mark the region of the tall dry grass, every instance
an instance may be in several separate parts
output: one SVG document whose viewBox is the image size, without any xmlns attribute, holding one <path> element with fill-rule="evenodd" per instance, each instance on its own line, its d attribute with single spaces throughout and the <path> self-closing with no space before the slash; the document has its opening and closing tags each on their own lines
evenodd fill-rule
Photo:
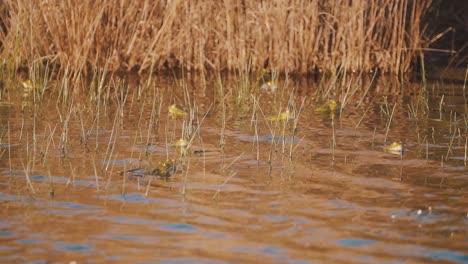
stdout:
<svg viewBox="0 0 468 264">
<path fill-rule="evenodd" d="M 400 73 L 409 70 L 411 59 L 421 50 L 421 18 L 432 0 L 377 0 L 373 1 L 313 0 L 309 1 L 297 0 L 250 1 L 237 0 L 173 1 L 133 1 L 111 0 L 105 1 L 83 0 L 3 0 L 2 20 L 8 30 L 8 34 L 0 34 L 0 40 L 3 44 L 1 55 L 4 61 L 17 67 L 31 64 L 35 60 L 47 60 L 79 73 L 107 66 L 112 70 L 141 71 L 181 68 L 200 71 L 209 70 L 220 70 L 261 69 L 268 60 L 269 66 L 277 71 L 302 73 L 320 70 L 333 72 L 339 69 L 366 71 L 378 69 L 384 72 Z"/>
</svg>

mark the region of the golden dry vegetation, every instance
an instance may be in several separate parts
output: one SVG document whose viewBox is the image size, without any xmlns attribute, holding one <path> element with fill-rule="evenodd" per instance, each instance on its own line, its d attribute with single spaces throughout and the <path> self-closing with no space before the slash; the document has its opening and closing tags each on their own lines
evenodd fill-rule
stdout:
<svg viewBox="0 0 468 264">
<path fill-rule="evenodd" d="M 111 0 L 105 1 L 83 0 L 3 0 L 1 16 L 4 29 L 0 36 L 2 46 L 1 57 L 4 63 L 16 68 L 31 65 L 35 61 L 47 61 L 75 73 L 83 73 L 107 66 L 110 70 L 129 71 L 145 71 L 183 68 L 189 71 L 262 69 L 268 61 L 268 67 L 281 72 L 307 73 L 319 70 L 333 72 L 339 69 L 362 71 L 380 70 L 384 72 L 401 73 L 409 70 L 411 61 L 422 48 L 421 18 L 432 0 L 413 1 L 409 0 L 382 0 L 370 1 L 314 0 L 308 1 L 294 0 L 254 1 L 228 0 L 184 1 L 179 0 L 165 1 L 131 1 Z"/>
</svg>

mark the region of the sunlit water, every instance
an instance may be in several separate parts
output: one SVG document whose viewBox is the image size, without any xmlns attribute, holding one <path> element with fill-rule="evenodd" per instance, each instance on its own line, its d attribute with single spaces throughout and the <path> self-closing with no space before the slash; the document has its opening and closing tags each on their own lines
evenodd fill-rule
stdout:
<svg viewBox="0 0 468 264">
<path fill-rule="evenodd" d="M 57 104 L 57 94 L 48 92 L 37 107 L 13 93 L 0 107 L 1 130 L 0 187 L 1 217 L 0 224 L 0 262 L 76 262 L 80 263 L 113 262 L 217 263 L 222 262 L 251 263 L 345 263 L 468 262 L 468 177 L 466 165 L 467 113 L 464 91 L 461 86 L 439 83 L 429 84 L 424 95 L 419 84 L 397 84 L 394 80 L 378 79 L 371 86 L 368 82 L 343 84 L 330 96 L 347 102 L 341 115 L 320 114 L 315 111 L 319 102 L 318 84 L 311 81 L 281 82 L 275 94 L 256 91 L 242 95 L 236 91 L 237 82 L 226 80 L 222 92 L 215 82 L 203 86 L 197 81 L 180 84 L 170 79 L 156 81 L 157 85 L 139 95 L 135 86 L 128 94 L 111 91 L 100 104 L 75 96 L 71 102 Z M 187 128 L 189 118 L 173 119 L 168 116 L 168 106 L 173 103 L 188 105 L 183 89 L 186 84 L 194 111 L 190 154 L 182 157 L 179 150 L 172 145 Z M 121 173 L 132 168 L 154 166 L 169 158 L 177 161 L 177 172 L 167 179 Z M 286 109 L 290 95 L 298 123 L 269 121 Z M 402 141 L 407 149 L 402 156 L 384 152 L 384 145 L 394 141 Z M 226 98 L 224 115 L 221 98 Z"/>
</svg>

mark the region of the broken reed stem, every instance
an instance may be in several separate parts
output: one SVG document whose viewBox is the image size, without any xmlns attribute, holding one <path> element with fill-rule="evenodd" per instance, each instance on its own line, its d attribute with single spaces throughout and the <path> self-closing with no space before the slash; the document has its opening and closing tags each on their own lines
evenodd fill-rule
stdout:
<svg viewBox="0 0 468 264">
<path fill-rule="evenodd" d="M 27 165 L 25 167 L 23 161 L 23 168 L 25 173 L 25 177 L 26 179 L 27 185 L 30 189 L 33 194 L 35 194 L 35 190 L 29 175 L 30 173 L 30 161 L 27 161 Z"/>
<path fill-rule="evenodd" d="M 145 192 L 145 196 L 148 196 L 149 194 L 149 192 L 151 184 L 153 177 L 149 177 L 149 178 L 146 188 Z"/>
<path fill-rule="evenodd" d="M 256 160 L 259 161 L 260 159 L 259 141 L 258 126 L 258 116 L 257 107 L 260 108 L 259 103 L 259 98 L 251 94 L 251 96 L 253 100 L 253 110 L 251 120 L 251 126 L 253 123 L 254 129 L 254 140 L 253 144 L 255 145 L 256 149 Z"/>
<path fill-rule="evenodd" d="M 358 122 L 355 126 L 355 129 L 357 129 L 361 123 L 367 113 L 373 104 L 374 101 L 376 97 L 373 97 L 373 98 L 369 105 L 366 109 L 362 116 L 361 117 Z"/>
<path fill-rule="evenodd" d="M 221 190 L 221 187 L 225 185 L 231 179 L 237 174 L 237 172 L 233 172 L 235 171 L 231 172 L 227 178 L 219 185 L 218 186 L 216 193 L 214 194 L 212 198 L 215 199 L 219 194 Z M 227 165 L 226 165 L 220 170 L 224 171 L 227 169 L 240 159 L 244 154 L 245 153 L 241 153 L 238 157 L 235 158 L 232 162 Z"/>
<path fill-rule="evenodd" d="M 153 130 L 154 124 L 156 121 L 157 116 L 156 115 L 157 96 L 154 96 L 152 104 L 151 113 L 150 119 L 148 123 L 147 134 L 146 146 L 149 147 L 152 143 Z"/>
<path fill-rule="evenodd" d="M 377 127 L 374 127 L 374 129 L 372 137 L 372 142 L 371 145 L 373 149 L 374 146 L 376 133 Z"/>
<path fill-rule="evenodd" d="M 442 109 L 444 98 L 445 95 L 443 94 L 440 101 L 439 106 L 439 120 L 442 120 Z"/>
<path fill-rule="evenodd" d="M 187 158 L 186 165 L 184 172 L 183 179 L 183 183 L 181 192 L 184 196 L 186 193 L 186 187 L 188 176 L 188 174 L 190 166 L 190 158 Z M 186 157 L 188 157 L 187 155 Z"/>
<path fill-rule="evenodd" d="M 219 95 L 221 99 L 221 124 L 220 137 L 219 146 L 221 149 L 224 154 L 225 138 L 226 116 L 226 105 L 225 103 L 226 97 L 224 89 L 224 86 L 220 75 L 218 75 Z"/>
<path fill-rule="evenodd" d="M 426 140 L 426 164 L 428 162 L 429 158 L 429 144 L 427 138 Z"/>
<path fill-rule="evenodd" d="M 361 98 L 355 108 L 358 109 L 360 106 L 364 101 L 364 99 L 372 86 L 372 85 L 374 82 L 377 76 L 377 72 L 373 72 L 375 73 L 372 76 L 372 78 L 367 87 L 367 88 L 363 94 Z M 374 98 L 375 100 L 375 97 Z"/>
<path fill-rule="evenodd" d="M 332 112 L 331 125 L 332 123 L 332 161 L 335 162 L 335 152 L 336 142 L 335 125 L 335 116 Z"/>
<path fill-rule="evenodd" d="M 388 119 L 386 130 L 384 142 L 385 144 L 387 141 L 387 139 L 390 127 L 393 117 L 395 109 L 397 104 L 395 103 L 392 109 L 392 110 L 389 120 Z"/>
<path fill-rule="evenodd" d="M 452 148 L 453 142 L 456 135 L 455 131 L 453 134 L 452 132 L 452 136 L 451 136 L 448 148 L 445 158 L 446 162 L 448 159 L 449 154 L 453 151 L 451 150 Z"/>
<path fill-rule="evenodd" d="M 95 181 L 97 190 L 99 193 L 100 188 L 99 183 L 99 178 L 98 176 L 96 164 L 94 159 L 92 160 L 93 164 L 93 166 L 95 177 Z"/>
<path fill-rule="evenodd" d="M 301 104 L 299 109 L 296 114 L 295 112 L 293 123 L 293 126 L 291 132 L 290 147 L 289 158 L 292 159 L 292 156 L 296 148 L 293 148 L 294 141 L 298 124 L 299 118 L 300 113 L 301 113 L 305 103 L 306 97 L 303 97 L 301 101 Z M 298 143 L 299 145 L 299 142 Z"/>
<path fill-rule="evenodd" d="M 12 169 L 11 152 L 11 138 L 10 125 L 10 121 L 7 122 L 8 136 L 8 154 L 9 166 L 9 170 L 10 174 L 12 173 Z"/>
<path fill-rule="evenodd" d="M 442 176 L 441 180 L 439 184 L 439 187 L 442 187 L 442 185 L 445 179 L 445 175 L 444 171 L 445 173 L 444 166 L 444 157 L 442 154 L 441 159 L 441 166 Z"/>
<path fill-rule="evenodd" d="M 29 188 L 34 195 L 35 191 L 34 187 L 30 178 L 31 166 L 31 165 L 33 162 L 34 157 L 31 158 L 31 156 L 29 144 L 29 138 L 27 135 L 26 150 L 26 167 L 24 164 L 23 160 L 21 159 L 22 166 L 25 173 L 26 183 Z M 11 173 L 11 168 L 10 171 Z"/>
<path fill-rule="evenodd" d="M 468 152 L 467 154 L 468 146 L 468 137 L 465 137 L 465 146 L 464 151 L 465 149 L 464 154 L 464 165 L 466 168 L 467 164 L 467 156 Z"/>
<path fill-rule="evenodd" d="M 55 135 L 55 132 L 57 128 L 58 124 L 56 124 L 56 125 L 52 131 L 50 131 L 51 129 L 49 125 L 49 128 L 50 134 L 49 134 L 46 145 L 46 148 L 43 154 L 43 164 L 41 165 L 45 166 L 46 159 L 48 154 L 49 147 L 53 140 L 53 136 Z"/>
<path fill-rule="evenodd" d="M 113 126 L 111 131 L 111 135 L 110 135 L 106 151 L 104 157 L 108 157 L 108 159 L 104 168 L 104 171 L 108 171 L 108 169 L 112 159 L 114 150 L 115 150 L 115 146 L 117 142 L 117 126 L 116 124 L 118 120 L 119 114 L 120 113 L 116 112 L 114 118 Z"/>
</svg>

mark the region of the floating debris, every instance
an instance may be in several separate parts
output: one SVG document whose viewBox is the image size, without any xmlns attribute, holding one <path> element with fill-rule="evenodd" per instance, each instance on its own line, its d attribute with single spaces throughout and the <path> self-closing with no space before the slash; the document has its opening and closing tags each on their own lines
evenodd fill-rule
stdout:
<svg viewBox="0 0 468 264">
<path fill-rule="evenodd" d="M 389 153 L 399 155 L 403 155 L 405 151 L 405 148 L 402 143 L 398 142 L 393 142 L 392 144 L 384 146 L 384 151 Z"/>
<path fill-rule="evenodd" d="M 208 151 L 206 151 L 202 149 L 198 149 L 200 150 L 195 150 L 193 153 L 198 156 L 200 156 L 206 153 Z"/>
<path fill-rule="evenodd" d="M 185 109 L 181 106 L 176 104 L 173 104 L 168 107 L 169 112 L 170 116 L 173 118 L 182 118 L 188 115 L 188 114 Z"/>
</svg>

